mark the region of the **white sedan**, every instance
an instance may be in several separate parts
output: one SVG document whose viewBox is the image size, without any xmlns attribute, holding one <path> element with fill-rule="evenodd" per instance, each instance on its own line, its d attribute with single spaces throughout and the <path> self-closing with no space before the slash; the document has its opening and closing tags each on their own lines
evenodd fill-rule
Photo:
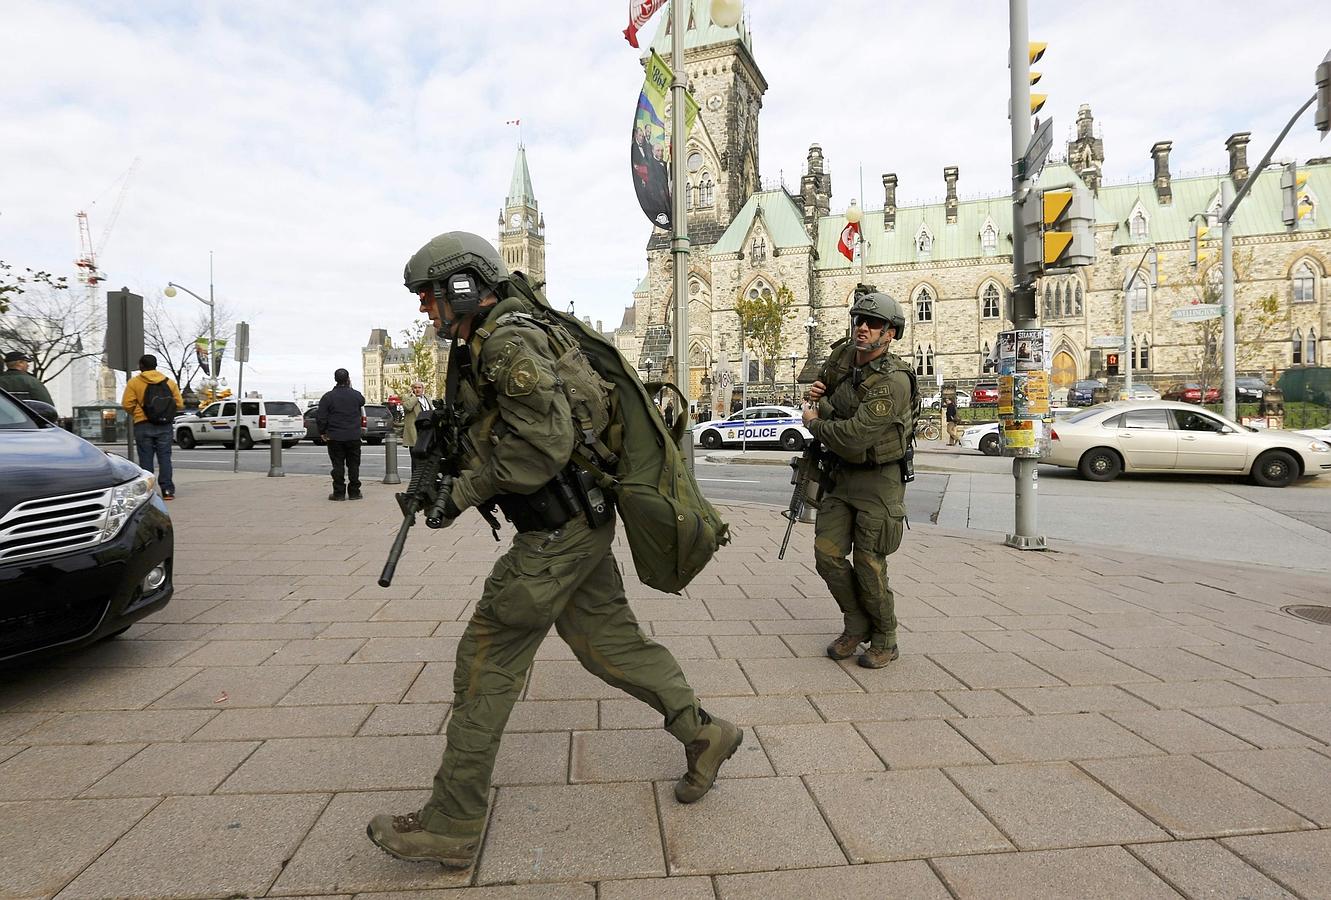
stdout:
<svg viewBox="0 0 1331 900">
<path fill-rule="evenodd" d="M 1321 428 L 1313 429 L 1305 429 L 1296 431 L 1295 433 L 1308 436 L 1331 445 L 1331 423 Z"/>
<path fill-rule="evenodd" d="M 958 408 L 969 408 L 971 405 L 971 396 L 967 391 L 961 390 L 956 391 L 956 400 Z M 941 402 L 941 393 L 936 391 L 932 396 L 923 399 L 923 405 L 929 408 L 936 409 L 940 408 Z"/>
<path fill-rule="evenodd" d="M 1117 401 L 1090 407 L 1052 427 L 1048 464 L 1077 469 L 1085 479 L 1108 482 L 1123 472 L 1181 472 L 1211 474 L 1248 474 L 1257 485 L 1282 488 L 1300 477 L 1331 473 L 1331 447 L 1311 437 L 1286 431 L 1249 429 L 1192 404 L 1166 401 L 1144 402 Z"/>
<path fill-rule="evenodd" d="M 964 449 L 978 450 L 988 456 L 997 456 L 1001 452 L 998 422 L 991 422 L 972 426 L 964 430 L 959 445 Z M 1052 416 L 1058 421 L 1081 412 L 1076 408 L 1055 407 L 1051 411 Z"/>
<path fill-rule="evenodd" d="M 694 443 L 708 449 L 714 449 L 729 445 L 777 445 L 786 450 L 800 451 L 813 436 L 803 425 L 800 411 L 789 407 L 760 406 L 742 409 L 723 420 L 703 422 L 693 425 Z"/>
</svg>

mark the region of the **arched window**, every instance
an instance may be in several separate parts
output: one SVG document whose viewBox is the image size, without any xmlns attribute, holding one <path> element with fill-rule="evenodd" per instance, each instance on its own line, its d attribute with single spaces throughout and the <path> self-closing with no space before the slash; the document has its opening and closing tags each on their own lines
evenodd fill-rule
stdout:
<svg viewBox="0 0 1331 900">
<path fill-rule="evenodd" d="M 916 321 L 921 322 L 929 322 L 933 320 L 933 296 L 928 288 L 922 287 L 917 294 L 915 299 Z"/>
<path fill-rule="evenodd" d="M 700 186 L 699 206 L 704 208 L 712 206 L 714 201 L 714 183 L 710 173 L 704 172 L 701 177 Z"/>
<path fill-rule="evenodd" d="M 924 256 L 931 254 L 933 238 L 926 227 L 922 225 L 916 237 L 916 241 L 917 255 Z"/>
<path fill-rule="evenodd" d="M 997 244 L 997 231 L 991 223 L 986 223 L 981 233 L 981 237 L 982 249 L 985 254 L 992 254 L 996 252 Z"/>
<path fill-rule="evenodd" d="M 1134 338 L 1134 344 L 1137 346 L 1134 354 L 1134 368 L 1147 371 L 1150 367 L 1150 358 L 1149 339 L 1145 336 L 1141 336 L 1140 339 Z"/>
<path fill-rule="evenodd" d="M 692 210 L 694 205 L 694 187 L 692 183 L 686 181 L 686 189 L 685 193 L 686 205 L 686 210 Z"/>
<path fill-rule="evenodd" d="M 1135 240 L 1143 240 L 1147 238 L 1148 234 L 1147 221 L 1144 211 L 1138 208 L 1132 216 L 1130 222 L 1130 229 L 1131 237 Z"/>
<path fill-rule="evenodd" d="M 1054 305 L 1055 313 L 1055 317 L 1061 318 L 1066 315 L 1064 308 L 1064 289 L 1061 282 L 1055 285 L 1055 301 Z"/>
<path fill-rule="evenodd" d="M 1300 330 L 1295 329 L 1292 336 L 1292 364 L 1299 365 L 1303 363 L 1303 338 Z"/>
<path fill-rule="evenodd" d="M 1074 310 L 1074 315 L 1079 316 L 1083 315 L 1083 290 L 1079 281 L 1075 283 Z"/>
<path fill-rule="evenodd" d="M 932 345 L 929 345 L 925 357 L 925 375 L 933 375 L 935 371 L 934 360 L 934 351 Z"/>
<path fill-rule="evenodd" d="M 1293 276 L 1293 286 L 1292 303 L 1310 303 L 1315 302 L 1316 284 L 1316 273 L 1310 263 L 1303 261 L 1295 270 Z"/>
<path fill-rule="evenodd" d="M 915 370 L 917 375 L 924 375 L 924 356 L 920 346 L 916 344 L 915 353 Z"/>
<path fill-rule="evenodd" d="M 1311 366 L 1317 365 L 1317 339 L 1315 329 L 1310 327 L 1306 340 L 1305 357 L 1305 363 Z"/>
<path fill-rule="evenodd" d="M 1044 285 L 1044 318 L 1051 318 L 1055 315 L 1053 303 L 1052 290 L 1050 284 Z"/>
<path fill-rule="evenodd" d="M 747 291 L 747 295 L 750 300 L 755 300 L 761 298 L 770 299 L 775 295 L 772 289 L 763 278 L 758 277 L 750 286 Z"/>
<path fill-rule="evenodd" d="M 985 319 L 995 319 L 999 318 L 1000 302 L 999 292 L 996 286 L 991 283 L 985 289 L 982 296 L 982 317 Z"/>
<path fill-rule="evenodd" d="M 767 256 L 765 239 L 761 238 L 755 238 L 751 246 L 751 264 L 756 265 L 765 261 Z"/>
<path fill-rule="evenodd" d="M 1133 312 L 1144 312 L 1148 310 L 1148 288 L 1147 281 L 1139 271 L 1134 276 L 1126 290 L 1130 307 Z"/>
<path fill-rule="evenodd" d="M 983 346 L 981 364 L 982 373 L 986 374 L 995 370 L 996 366 L 996 362 L 992 357 L 992 352 L 991 345 L 986 341 Z"/>
</svg>

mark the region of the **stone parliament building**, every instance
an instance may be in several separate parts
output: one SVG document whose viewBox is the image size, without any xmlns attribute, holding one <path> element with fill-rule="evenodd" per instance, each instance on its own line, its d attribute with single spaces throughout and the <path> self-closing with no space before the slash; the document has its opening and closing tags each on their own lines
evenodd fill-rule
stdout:
<svg viewBox="0 0 1331 900">
<path fill-rule="evenodd" d="M 751 397 L 789 394 L 792 381 L 810 382 L 830 343 L 845 334 L 854 286 L 862 280 L 894 296 L 907 312 L 907 327 L 892 348 L 931 381 L 938 375 L 963 387 L 990 376 L 997 332 L 1009 328 L 1005 297 L 1012 284 L 1012 204 L 1006 190 L 984 199 L 958 199 L 959 169 L 943 168 L 944 202 L 898 207 L 896 174 L 882 174 L 882 206 L 864 205 L 862 258 L 850 263 L 836 248 L 846 216 L 832 213 L 832 176 L 818 144 L 811 145 L 797 191 L 760 183 L 758 119 L 767 85 L 754 57 L 745 24 L 723 29 L 711 23 L 704 0 L 692 0 L 684 66 L 701 110 L 685 147 L 690 253 L 688 339 L 692 394 L 708 406 L 724 371 L 748 376 Z M 1120 373 L 1130 362 L 1136 380 L 1164 385 L 1197 377 L 1203 354 L 1220 352 L 1208 339 L 1217 329 L 1170 318 L 1173 310 L 1210 299 L 1219 284 L 1219 227 L 1212 229 L 1200 267 L 1190 266 L 1190 221 L 1203 212 L 1214 226 L 1223 179 L 1240 187 L 1248 177 L 1248 132 L 1234 133 L 1224 142 L 1229 163 L 1223 173 L 1173 178 L 1168 140 L 1149 147 L 1155 178 L 1141 183 L 1108 184 L 1103 180 L 1104 148 L 1088 106 L 1081 106 L 1065 158 L 1046 165 L 1041 184 L 1081 181 L 1095 196 L 1096 263 L 1037 283 L 1041 326 L 1051 331 L 1054 386 L 1107 375 L 1106 347 L 1124 332 L 1124 305 L 1132 304 L 1133 342 L 1121 352 Z M 1331 337 L 1331 157 L 1303 162 L 1311 210 L 1292 228 L 1282 222 L 1281 166 L 1262 172 L 1233 219 L 1238 323 L 1236 353 L 1239 371 L 1269 375 L 1293 366 L 1326 365 Z M 632 365 L 658 374 L 673 354 L 673 286 L 668 233 L 656 228 L 646 243 L 646 271 L 618 328 L 609 334 Z M 521 146 L 499 226 L 498 247 L 510 266 L 544 279 L 544 221 L 533 195 Z M 735 300 L 785 286 L 795 297 L 775 370 L 753 359 L 742 374 Z M 383 384 L 396 353 L 380 328 L 363 351 L 367 399 Z M 651 46 L 669 56 L 669 18 L 664 16 Z M 1153 247 L 1159 263 L 1155 285 L 1144 259 Z"/>
</svg>

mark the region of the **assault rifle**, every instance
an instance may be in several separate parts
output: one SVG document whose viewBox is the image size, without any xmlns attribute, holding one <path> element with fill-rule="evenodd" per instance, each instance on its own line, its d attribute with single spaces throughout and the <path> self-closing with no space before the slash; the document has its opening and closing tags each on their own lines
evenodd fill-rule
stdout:
<svg viewBox="0 0 1331 900">
<path fill-rule="evenodd" d="M 817 508 L 826 475 L 824 467 L 824 453 L 817 439 L 810 438 L 801 457 L 793 457 L 789 464 L 792 469 L 791 483 L 794 487 L 788 506 L 781 514 L 788 519 L 788 526 L 777 559 L 783 559 L 792 535 L 794 525 L 798 521 L 803 521 L 807 510 Z"/>
<path fill-rule="evenodd" d="M 381 588 L 390 586 L 410 529 L 415 523 L 417 512 L 425 512 L 427 527 L 438 528 L 445 526 L 447 502 L 451 492 L 453 480 L 460 472 L 459 461 L 468 448 L 461 411 L 447 402 L 427 414 L 417 418 L 417 441 L 411 452 L 415 465 L 406 490 L 395 495 L 404 517 L 378 581 Z M 497 542 L 500 525 L 492 502 L 477 508 L 488 523 Z"/>
</svg>

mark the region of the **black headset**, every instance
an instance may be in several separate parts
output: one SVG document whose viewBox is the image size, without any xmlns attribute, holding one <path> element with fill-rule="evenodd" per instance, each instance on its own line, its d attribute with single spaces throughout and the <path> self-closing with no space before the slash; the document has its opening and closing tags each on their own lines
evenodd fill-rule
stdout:
<svg viewBox="0 0 1331 900">
<path fill-rule="evenodd" d="M 481 284 L 470 271 L 461 270 L 433 282 L 433 293 L 442 314 L 443 303 L 446 299 L 456 316 L 460 318 L 475 312 L 479 307 L 482 290 Z"/>
</svg>

